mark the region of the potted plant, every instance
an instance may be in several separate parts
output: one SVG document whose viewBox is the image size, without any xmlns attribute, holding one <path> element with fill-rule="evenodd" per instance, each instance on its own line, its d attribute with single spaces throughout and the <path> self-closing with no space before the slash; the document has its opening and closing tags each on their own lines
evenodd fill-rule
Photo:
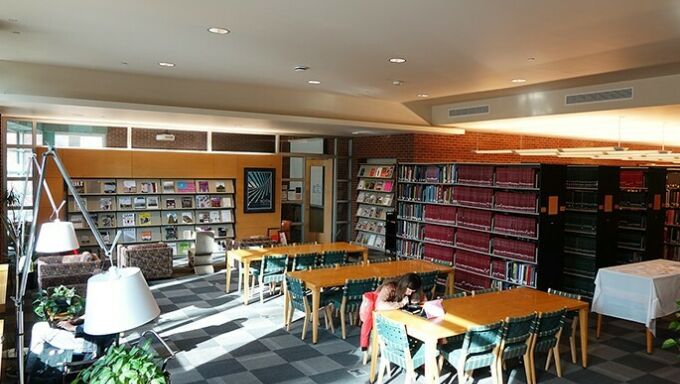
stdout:
<svg viewBox="0 0 680 384">
<path fill-rule="evenodd" d="M 676 349 L 680 352 L 680 312 L 677 312 L 674 314 L 675 318 L 669 325 L 669 330 L 676 332 L 678 336 L 667 339 L 663 342 L 662 347 L 664 349 Z M 680 311 L 680 300 L 676 304 Z"/>
<path fill-rule="evenodd" d="M 149 341 L 143 345 L 130 347 L 125 345 L 112 346 L 108 348 L 106 353 L 92 365 L 86 369 L 80 372 L 72 384 L 89 383 L 96 384 L 100 383 L 113 384 L 128 384 L 137 383 L 160 384 L 167 384 L 169 381 L 160 367 L 159 358 L 157 355 L 150 352 Z"/>
<path fill-rule="evenodd" d="M 69 288 L 61 285 L 57 287 L 51 287 L 38 293 L 37 298 L 33 301 L 34 309 L 34 313 L 39 317 L 52 323 L 63 320 L 69 320 L 82 316 L 85 310 L 85 299 L 76 293 L 75 288 Z"/>
</svg>

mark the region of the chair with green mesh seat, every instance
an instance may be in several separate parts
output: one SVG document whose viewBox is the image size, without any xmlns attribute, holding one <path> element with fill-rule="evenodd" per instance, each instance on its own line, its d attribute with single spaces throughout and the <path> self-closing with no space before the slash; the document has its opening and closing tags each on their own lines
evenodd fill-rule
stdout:
<svg viewBox="0 0 680 384">
<path fill-rule="evenodd" d="M 260 293 L 260 300 L 262 304 L 264 301 L 264 288 L 265 284 L 268 284 L 270 288 L 270 293 L 273 292 L 275 286 L 279 283 L 283 283 L 285 274 L 287 270 L 288 260 L 288 255 L 265 255 L 260 266 L 260 270 L 254 274 L 254 275 L 259 283 Z"/>
<path fill-rule="evenodd" d="M 532 327 L 532 342 L 530 347 L 531 371 L 531 379 L 530 383 L 536 384 L 535 359 L 536 352 L 544 352 L 551 351 L 547 359 L 554 357 L 556 369 L 558 377 L 562 377 L 561 364 L 559 350 L 559 343 L 566 313 L 566 309 L 553 312 L 548 312 L 539 314 Z"/>
<path fill-rule="evenodd" d="M 290 310 L 285 316 L 286 331 L 290 331 L 290 326 L 294 310 L 298 310 L 304 313 L 303 327 L 301 337 L 302 341 L 305 338 L 308 325 L 312 317 L 312 311 L 309 299 L 311 295 L 306 289 L 304 282 L 290 276 L 286 276 L 287 297 L 288 297 Z M 330 327 L 332 332 L 334 332 L 330 316 L 329 306 L 329 302 L 324 294 L 322 294 L 320 300 L 320 311 L 322 308 L 325 316 L 326 328 Z"/>
<path fill-rule="evenodd" d="M 503 384 L 503 365 L 506 360 L 522 357 L 526 376 L 528 383 L 531 377 L 531 361 L 529 351 L 532 339 L 532 327 L 536 319 L 535 313 L 528 316 L 511 318 L 509 316 L 504 322 L 501 335 L 501 341 L 498 353 L 497 367 L 498 379 L 499 383 Z"/>
<path fill-rule="evenodd" d="M 350 314 L 350 319 L 355 319 L 362 301 L 363 293 L 375 290 L 376 280 L 375 278 L 370 278 L 368 279 L 360 279 L 356 280 L 348 279 L 342 289 L 342 291 L 338 291 L 333 293 L 329 296 L 329 300 L 332 305 L 332 309 L 339 310 L 340 315 L 342 338 L 346 340 L 346 315 Z"/>
<path fill-rule="evenodd" d="M 380 257 L 382 258 L 378 258 L 369 260 L 369 264 L 374 264 L 379 263 L 390 262 L 395 261 L 390 257 Z"/>
<path fill-rule="evenodd" d="M 341 252 L 334 251 L 329 252 L 325 252 L 321 255 L 320 264 L 323 265 L 335 265 L 348 263 L 347 262 L 348 257 L 346 252 L 340 251 Z"/>
<path fill-rule="evenodd" d="M 483 294 L 490 293 L 499 292 L 499 289 L 497 288 L 484 288 L 486 289 L 474 290 L 471 293 L 473 296 Z"/>
<path fill-rule="evenodd" d="M 427 272 L 418 274 L 421 280 L 421 288 L 427 299 L 433 297 L 436 280 L 438 276 L 439 272 L 437 270 L 432 272 Z"/>
<path fill-rule="evenodd" d="M 576 336 L 578 333 L 578 324 L 579 319 L 578 315 L 578 311 L 567 311 L 565 318 L 565 325 L 562 332 L 561 337 L 569 337 L 570 349 L 572 361 L 575 365 L 577 362 L 577 355 Z M 577 300 L 581 300 L 581 296 L 576 294 L 570 293 L 549 288 L 548 293 Z M 546 365 L 546 371 L 549 367 L 550 363 L 550 359 L 548 359 Z"/>
<path fill-rule="evenodd" d="M 415 382 L 416 376 L 415 370 L 425 364 L 425 348 L 423 343 L 408 336 L 404 325 L 388 319 L 380 315 L 380 312 L 375 312 L 375 331 L 377 335 L 380 348 L 380 364 L 378 370 L 378 376 L 377 383 L 382 384 L 385 373 L 390 371 L 390 363 L 394 364 L 405 370 L 405 382 Z"/>
<path fill-rule="evenodd" d="M 294 271 L 305 270 L 310 269 L 315 266 L 318 260 L 319 255 L 316 253 L 310 253 L 306 254 L 300 254 L 294 257 L 293 260 L 292 270 Z"/>
<path fill-rule="evenodd" d="M 445 359 L 456 369 L 459 383 L 465 383 L 475 369 L 490 367 L 492 378 L 492 382 L 497 382 L 497 353 L 500 343 L 503 321 L 495 323 L 472 328 L 467 331 L 462 342 L 452 342 L 440 346 L 440 367 Z"/>
</svg>

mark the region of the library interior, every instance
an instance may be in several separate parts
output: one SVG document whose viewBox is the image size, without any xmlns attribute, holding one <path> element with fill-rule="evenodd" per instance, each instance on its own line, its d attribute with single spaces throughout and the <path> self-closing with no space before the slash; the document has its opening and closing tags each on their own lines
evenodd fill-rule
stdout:
<svg viewBox="0 0 680 384">
<path fill-rule="evenodd" d="M 680 360 L 680 2 L 675 0 L 474 1 L 316 1 L 94 2 L 78 0 L 45 3 L 0 0 L 0 165 L 2 196 L 0 243 L 0 383 L 237 383 L 241 384 L 300 383 L 611 383 L 678 384 Z"/>
</svg>

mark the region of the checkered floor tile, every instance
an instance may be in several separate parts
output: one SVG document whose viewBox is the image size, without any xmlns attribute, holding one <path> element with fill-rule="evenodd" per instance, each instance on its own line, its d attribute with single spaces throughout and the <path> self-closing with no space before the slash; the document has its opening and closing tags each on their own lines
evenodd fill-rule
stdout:
<svg viewBox="0 0 680 384">
<path fill-rule="evenodd" d="M 225 294 L 225 280 L 223 271 L 207 276 L 188 276 L 168 281 L 152 282 L 152 290 L 163 312 L 154 327 L 179 354 L 170 366 L 173 383 L 368 383 L 369 366 L 362 365 L 358 339 L 359 328 L 350 326 L 347 339 L 343 340 L 338 329 L 334 335 L 322 328 L 319 332 L 319 342 L 315 345 L 310 343 L 311 331 L 303 342 L 300 338 L 302 327 L 300 313 L 288 333 L 283 326 L 283 305 L 281 296 L 266 297 L 263 305 L 254 296 L 249 306 L 243 306 L 240 295 L 233 291 L 236 287 L 235 277 L 231 294 Z M 659 349 L 660 341 L 669 336 L 664 323 L 660 324 L 654 355 L 644 353 L 645 336 L 641 326 L 620 320 L 605 319 L 601 340 L 596 340 L 592 331 L 589 351 L 590 363 L 588 370 L 571 363 L 568 343 L 562 347 L 563 378 L 558 378 L 553 367 L 547 372 L 542 369 L 546 356 L 538 357 L 537 379 L 542 383 L 677 383 L 680 376 L 680 362 L 673 353 Z M 525 377 L 521 364 L 510 362 L 505 373 L 505 383 L 525 383 Z M 488 370 L 481 369 L 474 373 L 475 383 L 492 383 Z M 454 371 L 449 367 L 444 367 L 441 382 L 457 382 Z M 390 382 L 397 383 L 403 382 L 403 374 L 394 371 Z M 425 382 L 421 374 L 417 382 Z"/>
</svg>

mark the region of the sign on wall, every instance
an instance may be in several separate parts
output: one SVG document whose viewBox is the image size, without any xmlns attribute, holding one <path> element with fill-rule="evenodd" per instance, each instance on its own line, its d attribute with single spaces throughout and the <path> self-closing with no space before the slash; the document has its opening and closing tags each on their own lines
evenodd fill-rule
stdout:
<svg viewBox="0 0 680 384">
<path fill-rule="evenodd" d="M 244 213 L 254 213 L 275 212 L 274 202 L 275 198 L 274 193 L 275 169 L 271 168 L 245 168 L 244 173 L 244 192 L 245 202 Z"/>
</svg>

